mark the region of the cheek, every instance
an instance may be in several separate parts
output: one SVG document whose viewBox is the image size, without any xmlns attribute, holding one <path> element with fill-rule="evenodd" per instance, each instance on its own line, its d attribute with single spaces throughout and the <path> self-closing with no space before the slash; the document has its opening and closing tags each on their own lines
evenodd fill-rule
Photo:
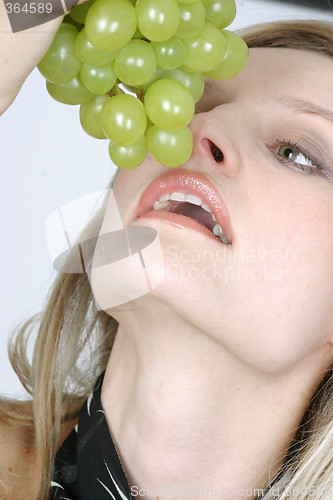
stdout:
<svg viewBox="0 0 333 500">
<path fill-rule="evenodd" d="M 293 311 L 296 316 L 299 310 L 298 318 L 311 319 L 311 325 L 321 324 L 322 328 L 330 323 L 333 317 L 333 218 L 328 214 L 333 214 L 333 207 L 317 203 L 311 206 L 311 211 L 303 210 L 301 218 L 298 213 L 288 215 L 294 223 L 288 223 L 286 219 L 284 226 L 289 228 L 285 231 L 285 248 L 289 250 L 289 258 L 286 262 L 283 271 L 284 286 L 282 287 L 281 294 L 285 294 L 285 298 L 281 295 L 281 301 L 286 304 L 289 298 L 289 304 L 290 315 Z"/>
<path fill-rule="evenodd" d="M 301 220 L 289 212 L 290 218 L 298 223 L 292 224 L 285 219 L 281 227 L 275 226 L 274 230 L 262 227 L 267 237 L 258 238 L 254 246 L 256 250 L 252 262 L 246 262 L 246 257 L 236 264 L 235 274 L 240 279 L 231 285 L 231 291 L 237 319 L 233 333 L 237 341 L 236 349 L 262 369 L 272 371 L 286 370 L 302 359 L 327 340 L 333 332 L 333 248 L 332 221 L 325 218 L 315 220 L 309 217 Z M 244 256 L 251 254 L 245 251 Z M 237 297 L 240 304 L 237 308 Z M 229 315 L 227 321 L 232 321 Z"/>
<path fill-rule="evenodd" d="M 203 252 L 202 242 L 193 238 L 180 243 L 174 232 L 170 232 L 170 238 L 165 237 L 165 231 L 161 231 L 160 246 L 144 254 L 145 269 L 138 253 L 92 270 L 90 279 L 95 297 L 101 308 L 112 314 L 116 307 L 144 296 L 149 298 L 147 304 L 157 308 L 158 301 L 165 304 L 203 332 L 216 340 L 235 356 L 260 370 L 271 373 L 286 370 L 305 357 L 326 339 L 329 332 L 333 333 L 333 218 L 328 216 L 314 217 L 316 213 L 333 214 L 333 207 L 327 202 L 325 207 L 317 200 L 309 200 L 308 193 L 303 193 L 296 202 L 297 187 L 292 193 L 286 193 L 285 199 L 275 202 L 273 192 L 266 201 L 267 213 L 262 217 L 263 202 L 258 203 L 258 213 L 255 208 L 249 220 L 242 229 L 239 246 L 215 252 Z M 114 188 L 120 214 L 127 214 L 130 206 L 134 208 L 149 176 L 158 175 L 153 164 L 148 161 L 133 172 L 121 170 Z M 110 251 L 99 242 L 95 253 Z M 109 230 L 106 223 L 103 230 Z"/>
<path fill-rule="evenodd" d="M 220 252 L 199 251 L 198 245 L 185 249 L 175 246 L 169 246 L 167 252 L 169 266 L 167 276 L 169 285 L 162 290 L 177 309 L 203 332 L 215 339 L 236 357 L 258 369 L 271 373 L 287 370 L 306 357 L 333 334 L 333 219 L 326 216 L 315 218 L 309 213 L 300 218 L 299 205 L 293 209 L 280 209 L 280 217 L 268 216 L 263 220 L 261 214 L 250 229 L 239 232 L 240 236 L 235 247 L 222 247 Z M 319 213 L 322 205 L 313 213 Z M 254 227 L 261 228 L 256 233 Z M 172 270 L 176 279 L 172 280 Z"/>
</svg>

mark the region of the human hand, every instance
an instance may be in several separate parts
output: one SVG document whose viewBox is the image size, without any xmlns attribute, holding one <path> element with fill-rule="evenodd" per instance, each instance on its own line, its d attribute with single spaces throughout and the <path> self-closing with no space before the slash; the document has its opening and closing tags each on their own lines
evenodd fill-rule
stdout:
<svg viewBox="0 0 333 500">
<path fill-rule="evenodd" d="M 63 5 L 70 8 L 77 3 L 73 0 L 71 6 L 68 2 L 64 3 L 60 0 L 52 0 L 52 2 L 28 3 L 0 2 L 0 72 L 1 76 L 0 87 L 0 116 L 8 108 L 15 98 L 28 75 L 40 61 L 50 46 L 65 14 Z M 79 0 L 78 5 L 88 0 Z M 25 5 L 25 11 L 22 10 Z"/>
</svg>

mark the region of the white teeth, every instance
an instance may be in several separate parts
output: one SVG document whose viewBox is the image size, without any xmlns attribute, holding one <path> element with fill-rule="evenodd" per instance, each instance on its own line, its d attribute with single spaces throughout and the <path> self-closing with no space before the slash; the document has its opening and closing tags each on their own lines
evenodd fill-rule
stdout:
<svg viewBox="0 0 333 500">
<path fill-rule="evenodd" d="M 184 202 L 188 202 L 195 205 L 200 206 L 202 205 L 202 200 L 198 197 L 190 194 L 186 194 L 177 192 L 175 192 L 170 195 L 169 199 L 172 201 Z M 160 200 L 158 201 L 161 201 L 161 197 Z"/>
<path fill-rule="evenodd" d="M 219 237 L 223 236 L 223 231 L 220 225 L 218 223 L 214 226 L 213 231 L 213 233 L 214 235 Z"/>
<path fill-rule="evenodd" d="M 187 201 L 186 199 L 186 195 L 182 193 L 176 192 L 175 192 L 170 195 L 170 200 L 173 201 L 178 201 L 183 202 Z"/>
<path fill-rule="evenodd" d="M 230 243 L 227 238 L 223 235 L 221 238 L 220 238 L 223 243 L 229 245 Z"/>
<path fill-rule="evenodd" d="M 170 200 L 170 194 L 164 194 L 166 195 L 162 195 L 159 199 L 158 201 L 161 203 L 166 201 Z"/>
<path fill-rule="evenodd" d="M 166 201 L 161 203 L 160 201 L 156 201 L 153 206 L 154 210 L 162 210 L 168 207 L 169 205 L 169 201 Z"/>
<path fill-rule="evenodd" d="M 205 204 L 201 204 L 201 206 L 202 208 L 210 213 L 212 213 L 209 207 Z"/>
<path fill-rule="evenodd" d="M 186 197 L 186 201 L 195 205 L 202 206 L 202 200 L 198 197 L 190 194 L 186 194 L 185 197 Z"/>
<path fill-rule="evenodd" d="M 211 211 L 208 206 L 203 204 L 202 200 L 198 197 L 194 195 L 177 192 L 172 192 L 174 193 L 162 195 L 159 199 L 158 201 L 160 202 L 164 202 L 169 200 L 173 201 L 184 202 L 188 202 L 195 205 L 200 206 L 201 206 L 206 210 L 211 213 Z"/>
<path fill-rule="evenodd" d="M 216 221 L 215 217 L 208 205 L 204 204 L 200 198 L 194 195 L 190 194 L 186 194 L 178 192 L 163 194 L 153 205 L 154 210 L 162 210 L 166 209 L 169 205 L 169 201 L 188 202 L 198 206 L 201 206 L 205 211 L 209 212 L 214 222 L 216 223 L 213 229 L 213 234 L 225 244 L 230 244 L 225 236 L 221 227 Z"/>
<path fill-rule="evenodd" d="M 223 243 L 228 244 L 229 244 L 229 242 L 223 233 L 223 231 L 220 225 L 218 223 L 214 226 L 213 230 L 213 234 L 219 238 Z"/>
</svg>

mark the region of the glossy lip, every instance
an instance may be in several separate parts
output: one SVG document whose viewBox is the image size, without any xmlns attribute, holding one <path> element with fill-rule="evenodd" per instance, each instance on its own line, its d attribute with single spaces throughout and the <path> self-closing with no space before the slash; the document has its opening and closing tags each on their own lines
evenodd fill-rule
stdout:
<svg viewBox="0 0 333 500">
<path fill-rule="evenodd" d="M 183 169 L 179 169 L 166 172 L 156 177 L 148 186 L 143 193 L 139 201 L 134 217 L 136 219 L 146 215 L 151 217 L 158 213 L 162 215 L 155 215 L 161 219 L 166 219 L 170 222 L 174 221 L 175 225 L 184 226 L 190 226 L 194 229 L 205 228 L 206 232 L 213 236 L 214 239 L 217 239 L 207 228 L 200 223 L 189 217 L 162 210 L 158 211 L 153 211 L 153 204 L 164 194 L 170 194 L 174 192 L 179 192 L 187 194 L 192 194 L 199 197 L 210 209 L 214 215 L 218 224 L 220 224 L 224 234 L 231 244 L 233 239 L 230 218 L 228 211 L 222 196 L 216 187 L 206 175 L 187 171 Z M 187 219 L 186 224 L 184 219 Z"/>
</svg>

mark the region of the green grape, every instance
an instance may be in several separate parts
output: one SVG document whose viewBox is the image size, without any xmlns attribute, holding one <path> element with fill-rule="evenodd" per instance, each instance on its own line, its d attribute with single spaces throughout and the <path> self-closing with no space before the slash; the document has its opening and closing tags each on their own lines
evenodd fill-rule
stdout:
<svg viewBox="0 0 333 500">
<path fill-rule="evenodd" d="M 151 46 L 148 42 L 141 40 L 131 40 L 128 44 L 121 49 L 114 63 L 114 71 L 120 81 L 128 85 L 133 86 L 142 85 L 150 80 L 156 71 L 156 59 L 153 48 Z"/>
<path fill-rule="evenodd" d="M 136 31 L 132 37 L 132 38 L 136 39 L 140 39 L 144 38 L 142 34 L 139 29 L 138 27 L 136 30 Z"/>
<path fill-rule="evenodd" d="M 90 8 L 87 14 L 85 27 L 86 29 L 86 35 L 91 44 L 98 49 L 108 51 L 116 50 L 127 44 L 131 39 L 137 28 L 136 14 L 134 6 L 127 0 L 96 0 Z"/>
<path fill-rule="evenodd" d="M 147 131 L 147 142 L 148 148 L 151 154 L 159 163 L 168 167 L 178 167 L 185 163 L 189 158 L 191 154 L 193 146 L 193 137 L 188 127 L 186 127 L 174 132 L 167 131 L 154 126 Z"/>
<path fill-rule="evenodd" d="M 56 84 L 47 81 L 46 84 L 47 90 L 53 99 L 59 102 L 66 104 L 75 105 L 80 104 L 84 102 L 93 97 L 93 94 L 83 85 L 79 76 L 77 76 L 72 80 L 64 84 Z"/>
<path fill-rule="evenodd" d="M 226 49 L 225 44 L 225 39 L 222 33 L 214 26 L 208 23 L 206 23 L 200 33 L 194 37 L 183 40 L 187 53 L 187 58 L 186 63 L 182 66 L 186 70 L 201 73 L 208 71 L 215 67 L 221 60 L 224 56 Z"/>
<path fill-rule="evenodd" d="M 106 95 L 99 95 L 93 97 L 87 101 L 81 104 L 80 109 L 80 119 L 81 125 L 85 132 L 89 135 L 95 138 L 100 139 L 107 139 L 102 129 L 101 118 L 101 114 L 103 106 L 108 99 L 111 99 Z"/>
<path fill-rule="evenodd" d="M 76 53 L 79 58 L 83 63 L 92 65 L 96 66 L 103 65 L 109 63 L 115 59 L 119 52 L 119 50 L 113 51 L 102 51 L 94 47 L 89 41 L 86 36 L 85 28 L 83 28 L 77 36 L 75 46 Z"/>
<path fill-rule="evenodd" d="M 179 82 L 185 86 L 191 93 L 193 97 L 195 103 L 199 101 L 204 91 L 204 78 L 201 73 L 197 73 L 189 72 L 178 68 L 167 72 L 165 76 L 166 78 L 170 78 Z"/>
<path fill-rule="evenodd" d="M 151 119 L 147 118 L 147 122 L 146 135 L 148 131 L 152 126 L 153 128 L 154 124 L 149 120 Z"/>
<path fill-rule="evenodd" d="M 65 24 L 69 24 L 73 25 L 79 32 L 83 27 L 83 25 L 75 21 L 70 15 L 71 14 L 67 14 L 63 19 L 62 23 Z"/>
<path fill-rule="evenodd" d="M 197 35 L 202 29 L 205 23 L 205 19 L 206 11 L 204 6 L 201 1 L 197 1 L 191 4 L 186 4 L 180 5 L 180 21 L 178 29 L 175 36 L 181 39 L 188 38 Z"/>
<path fill-rule="evenodd" d="M 89 9 L 92 4 L 93 4 L 94 0 L 90 0 L 79 5 L 74 6 L 71 10 L 69 15 L 78 23 L 84 25 L 86 20 L 86 16 Z"/>
<path fill-rule="evenodd" d="M 238 74 L 245 65 L 248 57 L 248 48 L 243 39 L 228 30 L 220 31 L 233 21 L 236 11 L 235 0 L 90 0 L 74 7 L 61 25 L 48 51 L 37 67 L 45 78 L 48 92 L 57 101 L 68 104 L 80 104 L 80 122 L 85 132 L 91 136 L 100 139 L 110 139 L 109 154 L 114 164 L 121 168 L 130 169 L 137 167 L 145 160 L 148 150 L 159 163 L 168 167 L 177 167 L 187 162 L 192 152 L 193 138 L 188 125 L 192 119 L 195 108 L 204 91 L 204 76 L 214 79 L 228 79 Z M 125 94 L 123 87 L 135 95 Z"/>
<path fill-rule="evenodd" d="M 147 116 L 143 104 L 136 97 L 126 94 L 122 94 L 111 97 L 104 105 L 102 111 L 102 127 L 107 137 L 113 142 L 122 146 L 129 146 L 139 141 L 143 136 L 146 130 L 147 122 Z"/>
<path fill-rule="evenodd" d="M 230 25 L 234 19 L 236 15 L 236 6 L 234 0 L 202 0 L 206 7 L 206 21 L 212 23 L 220 29 L 224 28 Z"/>
<path fill-rule="evenodd" d="M 53 83 L 66 83 L 70 81 L 79 73 L 82 64 L 75 51 L 75 42 L 78 31 L 73 25 L 62 23 L 58 30 L 52 43 L 47 52 L 40 62 L 37 67 L 45 79 Z"/>
<path fill-rule="evenodd" d="M 157 67 L 155 72 L 153 76 L 149 81 L 142 85 L 138 86 L 140 90 L 141 89 L 144 93 L 151 85 L 151 84 L 163 78 L 165 78 L 167 71 Z"/>
<path fill-rule="evenodd" d="M 88 90 L 89 90 L 95 94 L 104 94 L 111 90 L 115 84 L 117 79 L 111 64 L 103 66 L 97 66 L 99 67 L 84 64 L 81 69 L 80 75 L 82 83 L 86 86 Z"/>
<path fill-rule="evenodd" d="M 166 40 L 172 37 L 177 30 L 179 23 L 179 8 L 176 0 L 137 0 L 136 7 L 138 26 L 143 36 L 149 40 L 158 42 Z"/>
<path fill-rule="evenodd" d="M 148 89 L 145 96 L 145 107 L 147 115 L 154 125 L 167 130 L 177 130 L 186 126 L 191 120 L 193 116 L 195 107 L 194 100 L 189 90 L 182 84 L 175 80 L 164 78 L 153 83 Z"/>
<path fill-rule="evenodd" d="M 230 31 L 224 30 L 222 33 L 226 40 L 226 52 L 224 57 L 220 63 L 210 71 L 204 73 L 204 76 L 212 79 L 216 79 L 220 80 L 233 78 L 235 76 L 244 68 L 248 59 L 249 52 L 248 47 L 242 38 Z"/>
<path fill-rule="evenodd" d="M 138 166 L 145 160 L 147 153 L 148 148 L 147 147 L 146 138 L 142 137 L 139 141 L 132 145 L 126 147 L 118 145 L 110 141 L 109 148 L 109 154 L 111 159 L 116 166 L 120 168 L 126 169 L 130 169 L 134 168 Z"/>
<path fill-rule="evenodd" d="M 172 38 L 162 42 L 151 42 L 151 46 L 153 47 L 155 53 L 157 64 L 160 68 L 167 69 L 167 70 L 174 69 L 178 67 L 184 63 L 186 58 L 186 51 L 184 46 L 180 39 Z"/>
</svg>

